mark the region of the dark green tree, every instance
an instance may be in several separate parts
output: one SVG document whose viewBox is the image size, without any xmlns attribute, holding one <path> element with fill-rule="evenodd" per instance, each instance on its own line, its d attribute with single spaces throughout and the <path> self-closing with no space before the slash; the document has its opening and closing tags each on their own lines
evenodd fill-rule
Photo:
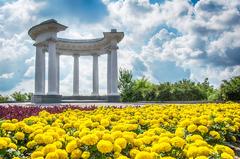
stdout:
<svg viewBox="0 0 240 159">
<path fill-rule="evenodd" d="M 240 100 L 240 76 L 238 76 L 231 78 L 229 81 L 225 80 L 224 80 L 220 87 L 221 98 L 224 100 L 230 100 L 235 101 Z"/>
</svg>

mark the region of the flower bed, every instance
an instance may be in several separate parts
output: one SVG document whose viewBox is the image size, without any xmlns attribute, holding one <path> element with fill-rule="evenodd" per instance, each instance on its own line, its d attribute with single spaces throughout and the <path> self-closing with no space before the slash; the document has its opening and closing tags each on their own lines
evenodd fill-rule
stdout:
<svg viewBox="0 0 240 159">
<path fill-rule="evenodd" d="M 77 109 L 65 109 L 59 113 L 51 114 L 45 110 L 40 112 L 37 116 L 32 116 L 19 121 L 15 119 L 9 120 L 3 120 L 1 123 L 0 136 L 0 157 L 6 159 L 15 157 L 14 159 L 21 158 L 44 159 L 65 159 L 70 158 L 74 159 L 83 158 L 95 158 L 99 159 L 112 158 L 124 159 L 128 158 L 147 159 L 163 158 L 168 159 L 176 158 L 181 159 L 189 158 L 202 159 L 208 158 L 219 159 L 232 159 L 235 155 L 234 151 L 226 145 L 229 143 L 235 144 L 239 139 L 240 131 L 240 104 L 232 103 L 227 104 L 203 104 L 181 105 L 148 105 L 141 107 L 128 107 L 120 109 L 111 107 L 102 107 L 89 111 L 85 111 Z"/>
<path fill-rule="evenodd" d="M 44 110 L 45 110 L 52 114 L 55 113 L 60 113 L 68 109 L 72 109 L 87 110 L 93 110 L 97 108 L 96 106 L 90 106 L 80 107 L 76 105 L 64 105 L 58 106 L 54 105 L 46 106 L 26 106 L 10 105 L 6 106 L 0 105 L 0 118 L 3 119 L 16 119 L 21 120 L 28 117 L 38 115 L 38 113 Z"/>
</svg>

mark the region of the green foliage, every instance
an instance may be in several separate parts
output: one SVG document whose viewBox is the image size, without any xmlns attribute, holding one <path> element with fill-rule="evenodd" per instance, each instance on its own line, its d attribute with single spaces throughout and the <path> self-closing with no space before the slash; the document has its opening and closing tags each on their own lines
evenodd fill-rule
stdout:
<svg viewBox="0 0 240 159">
<path fill-rule="evenodd" d="M 121 94 L 120 93 L 121 97 L 121 101 L 129 101 L 129 99 L 131 99 L 133 95 L 133 85 L 132 72 L 128 70 L 124 69 L 120 69 L 119 85 L 118 87 L 119 87 Z"/>
<path fill-rule="evenodd" d="M 29 101 L 31 99 L 31 95 L 33 94 L 29 93 L 22 93 L 19 91 L 20 92 L 15 92 L 12 94 L 11 95 L 11 96 L 15 101 L 20 102 Z"/>
<path fill-rule="evenodd" d="M 0 95 L 0 103 L 3 103 L 8 101 L 9 97 Z"/>
<path fill-rule="evenodd" d="M 228 81 L 224 80 L 220 87 L 221 97 L 222 99 L 228 101 L 226 100 L 230 100 L 235 101 L 240 100 L 240 76 L 237 76 L 232 78 Z"/>
<path fill-rule="evenodd" d="M 31 101 L 31 99 L 33 95 L 33 93 L 25 93 L 26 97 L 28 101 Z"/>
<path fill-rule="evenodd" d="M 208 99 L 208 101 L 214 101 L 221 100 L 221 96 L 220 91 L 221 90 L 215 89 L 209 94 Z"/>
<path fill-rule="evenodd" d="M 139 79 L 134 80 L 131 71 L 120 69 L 119 88 L 120 88 L 121 96 L 121 100 L 126 102 L 126 101 L 130 102 L 141 101 L 183 101 L 204 100 L 208 100 L 214 101 L 219 99 L 219 92 L 213 88 L 214 87 L 209 84 L 208 78 L 205 79 L 203 83 L 196 83 L 192 81 L 188 80 L 185 79 L 174 83 L 165 82 L 165 83 L 154 84 L 150 82 L 147 78 L 143 77 Z"/>
</svg>

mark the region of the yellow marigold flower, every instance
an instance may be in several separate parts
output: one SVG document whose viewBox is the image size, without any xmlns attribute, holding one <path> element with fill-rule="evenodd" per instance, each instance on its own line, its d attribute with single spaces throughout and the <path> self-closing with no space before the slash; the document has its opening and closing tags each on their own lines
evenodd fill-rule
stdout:
<svg viewBox="0 0 240 159">
<path fill-rule="evenodd" d="M 125 138 L 117 138 L 114 143 L 115 144 L 119 145 L 122 149 L 125 149 L 127 145 L 127 142 Z"/>
<path fill-rule="evenodd" d="M 194 124 L 192 124 L 187 127 L 188 132 L 190 132 L 191 133 L 196 131 L 198 127 Z"/>
<path fill-rule="evenodd" d="M 127 130 L 130 131 L 136 130 L 138 128 L 138 124 L 130 124 L 127 126 Z"/>
<path fill-rule="evenodd" d="M 134 139 L 134 145 L 138 147 L 141 147 L 139 146 L 143 145 L 143 143 L 141 139 Z"/>
<path fill-rule="evenodd" d="M 108 140 L 112 142 L 113 144 L 114 142 L 114 137 L 110 134 L 104 134 L 102 137 L 103 140 Z"/>
<path fill-rule="evenodd" d="M 44 157 L 36 157 L 38 158 L 33 158 L 36 159 L 44 159 Z"/>
<path fill-rule="evenodd" d="M 59 159 L 59 157 L 57 153 L 55 152 L 51 152 L 47 154 L 45 158 L 46 159 Z"/>
<path fill-rule="evenodd" d="M 214 148 L 217 152 L 221 153 L 225 152 L 229 154 L 233 157 L 235 156 L 235 155 L 234 151 L 230 148 L 226 146 L 222 145 L 215 145 Z"/>
<path fill-rule="evenodd" d="M 43 141 L 45 144 L 49 144 L 53 143 L 53 137 L 49 135 L 43 134 Z"/>
<path fill-rule="evenodd" d="M 83 152 L 81 157 L 84 159 L 88 159 L 90 156 L 91 155 L 90 152 L 86 151 Z"/>
<path fill-rule="evenodd" d="M 174 147 L 183 148 L 183 147 L 185 144 L 186 143 L 185 140 L 179 137 L 175 137 L 171 139 L 171 143 Z"/>
<path fill-rule="evenodd" d="M 211 131 L 209 132 L 210 136 L 211 136 L 215 139 L 220 139 L 221 138 L 220 134 L 216 131 Z"/>
<path fill-rule="evenodd" d="M 148 152 L 142 151 L 143 152 L 139 152 L 136 156 L 135 159 L 153 159 L 153 155 L 152 154 Z"/>
<path fill-rule="evenodd" d="M 208 128 L 205 126 L 201 125 L 199 126 L 198 127 L 198 131 L 199 131 L 203 134 L 207 133 L 208 132 Z"/>
<path fill-rule="evenodd" d="M 59 149 L 58 148 L 55 152 L 58 154 L 59 158 L 60 159 L 68 159 L 68 154 L 65 150 Z"/>
<path fill-rule="evenodd" d="M 31 126 L 25 125 L 24 126 L 23 130 L 24 132 L 29 134 L 33 132 L 34 130 Z"/>
<path fill-rule="evenodd" d="M 159 153 L 162 152 L 167 152 L 171 151 L 171 147 L 172 148 L 170 144 L 165 142 L 161 143 L 160 143 L 153 145 L 153 149 L 152 147 L 153 152 Z"/>
<path fill-rule="evenodd" d="M 122 156 L 124 155 L 120 156 L 116 159 L 130 159 L 126 156 Z"/>
<path fill-rule="evenodd" d="M 209 156 L 212 152 L 212 150 L 206 146 L 201 146 L 197 148 L 198 154 L 199 155 L 205 156 Z"/>
<path fill-rule="evenodd" d="M 198 139 L 194 141 L 194 144 L 197 146 L 208 146 L 208 143 L 205 141 Z"/>
<path fill-rule="evenodd" d="M 7 148 L 8 144 L 8 142 L 2 138 L 0 138 L 0 150 L 6 148 Z"/>
<path fill-rule="evenodd" d="M 164 157 L 160 158 L 162 159 L 176 159 L 174 157 L 166 156 Z"/>
<path fill-rule="evenodd" d="M 80 149 L 76 149 L 72 151 L 71 154 L 71 159 L 79 159 L 81 157 L 82 151 Z"/>
<path fill-rule="evenodd" d="M 203 140 L 203 137 L 199 135 L 193 135 L 191 136 L 187 136 L 186 139 L 188 142 L 193 142 L 197 140 Z"/>
<path fill-rule="evenodd" d="M 183 138 L 185 135 L 185 129 L 181 127 L 180 127 L 176 129 L 175 134 L 176 136 L 181 137 Z"/>
<path fill-rule="evenodd" d="M 102 153 L 108 153 L 112 151 L 113 149 L 113 145 L 110 141 L 104 140 L 100 140 L 97 145 L 98 150 Z"/>
<path fill-rule="evenodd" d="M 44 153 L 45 155 L 49 153 L 50 152 L 54 152 L 57 148 L 55 147 L 57 146 L 53 144 L 49 144 L 45 146 L 44 149 Z"/>
<path fill-rule="evenodd" d="M 14 148 L 13 149 L 17 150 L 17 145 L 13 143 L 11 143 L 7 146 L 10 148 Z"/>
<path fill-rule="evenodd" d="M 27 148 L 31 149 L 38 144 L 33 140 L 34 141 L 29 141 L 27 144 Z"/>
<path fill-rule="evenodd" d="M 36 151 L 31 154 L 31 159 L 34 159 L 38 157 L 44 157 L 44 153 L 41 151 Z"/>
<path fill-rule="evenodd" d="M 224 151 L 221 155 L 221 158 L 224 159 L 234 159 L 231 155 L 225 152 Z"/>
<path fill-rule="evenodd" d="M 102 119 L 100 122 L 101 125 L 105 127 L 107 127 L 111 124 L 110 123 L 108 119 Z"/>
<path fill-rule="evenodd" d="M 59 149 L 62 148 L 62 142 L 60 141 L 56 141 L 52 144 L 57 145 L 55 146 Z"/>
<path fill-rule="evenodd" d="M 16 129 L 16 125 L 12 123 L 2 123 L 1 128 L 7 131 L 15 131 Z"/>
<path fill-rule="evenodd" d="M 81 142 L 86 145 L 95 145 L 98 141 L 99 140 L 97 135 L 93 134 L 89 134 L 89 135 L 84 136 L 81 138 Z"/>
<path fill-rule="evenodd" d="M 44 142 L 44 135 L 42 134 L 38 134 L 34 137 L 34 141 L 38 144 L 43 144 Z"/>
<path fill-rule="evenodd" d="M 143 143 L 148 145 L 149 144 L 152 142 L 152 138 L 148 136 L 144 136 L 142 139 Z"/>
<path fill-rule="evenodd" d="M 219 117 L 215 118 L 214 117 L 214 122 L 219 123 L 223 122 L 225 120 L 223 118 Z"/>
<path fill-rule="evenodd" d="M 122 150 L 122 149 L 119 145 L 115 144 L 114 145 L 114 152 L 119 152 L 119 154 Z"/>
<path fill-rule="evenodd" d="M 25 134 L 21 132 L 17 132 L 16 134 L 15 132 L 15 138 L 18 140 L 23 140 L 25 136 Z"/>
<path fill-rule="evenodd" d="M 170 143 L 170 138 L 165 136 L 164 137 L 160 137 L 158 141 L 159 143 L 166 142 Z"/>
<path fill-rule="evenodd" d="M 141 152 L 140 151 L 136 149 L 131 149 L 130 151 L 130 155 L 133 159 L 137 154 L 137 153 Z"/>
<path fill-rule="evenodd" d="M 71 153 L 73 150 L 77 148 L 77 143 L 74 139 L 73 141 L 69 142 L 66 147 L 66 151 L 69 153 Z"/>
<path fill-rule="evenodd" d="M 186 154 L 188 158 L 192 158 L 197 156 L 198 152 L 197 147 L 195 146 L 190 146 L 188 149 Z"/>
<path fill-rule="evenodd" d="M 116 131 L 112 133 L 112 135 L 114 138 L 114 139 L 122 137 L 122 132 L 120 131 Z"/>
<path fill-rule="evenodd" d="M 194 159 L 208 159 L 208 157 L 206 156 L 199 156 Z"/>
</svg>

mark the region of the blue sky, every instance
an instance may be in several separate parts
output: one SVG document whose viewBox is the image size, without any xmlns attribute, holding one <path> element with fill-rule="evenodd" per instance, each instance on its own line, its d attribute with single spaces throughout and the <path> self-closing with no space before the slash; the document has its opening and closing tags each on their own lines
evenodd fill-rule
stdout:
<svg viewBox="0 0 240 159">
<path fill-rule="evenodd" d="M 184 78 L 200 82 L 208 77 L 211 84 L 217 87 L 224 80 L 240 74 L 240 44 L 239 40 L 240 24 L 240 1 L 216 0 L 173 0 L 169 1 L 161 0 L 79 0 L 72 1 L 66 0 L 0 0 L 0 94 L 8 94 L 14 91 L 19 90 L 27 92 L 33 92 L 34 88 L 34 66 L 35 48 L 32 46 L 33 42 L 27 34 L 29 28 L 47 19 L 55 19 L 69 28 L 66 31 L 59 34 L 60 37 L 77 39 L 103 37 L 102 32 L 115 28 L 125 33 L 125 37 L 119 45 L 118 55 L 119 57 L 119 67 L 132 70 L 135 78 L 146 77 L 153 82 L 164 82 L 168 81 L 172 82 L 180 80 Z M 61 58 L 61 84 L 60 91 L 64 94 L 72 94 L 72 69 L 73 61 L 72 57 L 65 56 Z M 80 93 L 85 94 L 90 94 L 92 86 L 92 70 L 88 68 L 92 61 L 91 57 L 80 57 Z M 101 56 L 99 60 L 100 91 L 102 94 L 106 93 L 106 56 Z"/>
</svg>

